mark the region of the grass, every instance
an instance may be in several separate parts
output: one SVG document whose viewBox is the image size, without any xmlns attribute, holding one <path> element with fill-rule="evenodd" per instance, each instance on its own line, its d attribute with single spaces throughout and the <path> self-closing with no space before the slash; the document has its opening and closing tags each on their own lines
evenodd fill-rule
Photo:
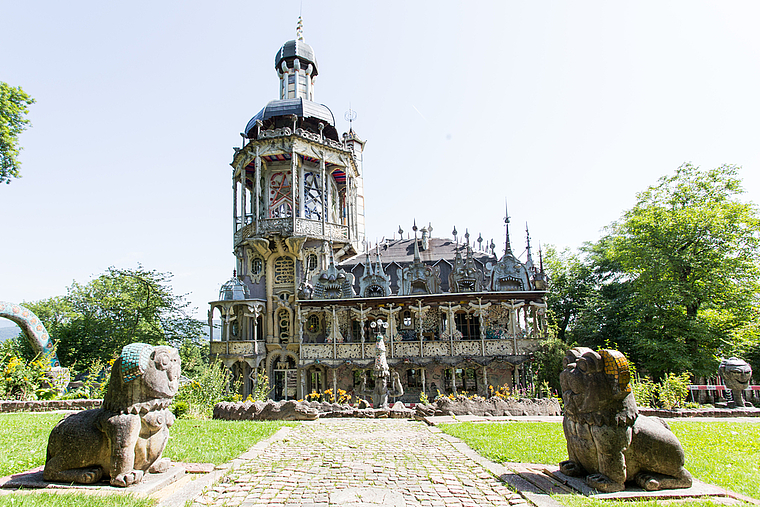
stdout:
<svg viewBox="0 0 760 507">
<path fill-rule="evenodd" d="M 110 495 L 106 496 L 68 493 L 59 494 L 53 493 L 45 493 L 23 494 L 14 493 L 0 496 L 0 506 L 6 507 L 149 507 L 155 505 L 157 500 L 137 497 L 130 495 Z"/>
<path fill-rule="evenodd" d="M 670 426 L 686 450 L 686 467 L 696 479 L 756 498 L 760 498 L 760 474 L 757 469 L 760 464 L 760 423 L 730 422 L 671 421 Z M 461 439 L 480 454 L 496 462 L 556 463 L 568 458 L 561 423 L 533 423 L 513 422 L 497 424 L 483 424 L 465 423 L 440 425 L 441 430 Z M 631 505 L 630 503 L 602 501 L 577 497 L 557 497 L 560 501 L 572 507 L 583 506 L 598 506 Z M 716 505 L 709 501 L 701 500 L 678 505 Z M 649 502 L 637 502 L 635 507 L 642 507 Z M 655 501 L 651 505 L 660 505 Z"/>
<path fill-rule="evenodd" d="M 270 436 L 283 426 L 291 426 L 298 424 L 275 421 L 229 421 L 178 419 L 170 430 L 170 438 L 163 455 L 177 462 L 224 463 L 240 455 L 257 442 Z M 11 414 L 0 414 L 0 449 L 4 450 L 0 455 L 0 477 L 28 470 L 44 464 L 48 437 L 52 428 L 63 416 L 59 413 L 30 414 L 26 413 L 15 413 Z"/>
<path fill-rule="evenodd" d="M 177 462 L 213 463 L 217 465 L 227 462 L 243 453 L 257 442 L 270 436 L 284 426 L 294 426 L 299 423 L 274 421 L 231 421 L 178 419 L 170 430 L 170 438 L 163 455 Z"/>
<path fill-rule="evenodd" d="M 48 437 L 52 428 L 62 417 L 60 413 L 12 413 L 8 414 L 0 414 L 0 464 L 0 477 L 28 470 L 44 464 Z"/>
<path fill-rule="evenodd" d="M 298 424 L 275 421 L 227 421 L 178 419 L 170 430 L 170 439 L 163 455 L 177 462 L 189 462 L 222 464 L 240 455 L 257 442 L 272 435 L 283 426 L 294 426 Z M 44 464 L 48 437 L 52 428 L 63 416 L 59 413 L 13 413 L 0 415 L 0 472 L 0 477 L 22 472 Z M 39 493 L 33 494 L 15 493 L 0 496 L 0 506 L 27 507 L 47 506 L 62 507 L 145 507 L 154 505 L 154 501 L 134 497 L 130 495 L 98 496 L 82 494 L 59 494 Z"/>
</svg>

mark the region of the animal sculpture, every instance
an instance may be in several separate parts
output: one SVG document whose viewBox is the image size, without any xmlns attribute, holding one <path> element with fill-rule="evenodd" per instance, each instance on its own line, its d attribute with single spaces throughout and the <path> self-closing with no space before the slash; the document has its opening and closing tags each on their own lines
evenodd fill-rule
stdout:
<svg viewBox="0 0 760 507">
<path fill-rule="evenodd" d="M 623 354 L 615 350 L 601 350 L 597 352 L 585 347 L 577 347 L 569 350 L 564 360 L 565 367 L 560 376 L 564 405 L 563 429 L 566 438 L 569 459 L 560 463 L 560 471 L 569 476 L 584 477 L 588 485 L 602 492 L 623 491 L 626 482 L 634 482 L 644 490 L 687 488 L 692 485 L 692 477 L 684 467 L 684 449 L 663 419 L 639 415 L 630 384 L 630 372 L 628 362 Z"/>
<path fill-rule="evenodd" d="M 102 407 L 69 415 L 57 424 L 50 433 L 43 476 L 46 481 L 91 484 L 108 477 L 111 485 L 124 487 L 141 482 L 145 473 L 159 473 L 168 470 L 171 461 L 161 456 L 169 437 L 169 427 L 174 423 L 175 417 L 167 408 L 178 389 L 181 365 L 178 351 L 172 347 L 134 343 L 124 347 L 120 356 L 114 363 Z"/>
</svg>

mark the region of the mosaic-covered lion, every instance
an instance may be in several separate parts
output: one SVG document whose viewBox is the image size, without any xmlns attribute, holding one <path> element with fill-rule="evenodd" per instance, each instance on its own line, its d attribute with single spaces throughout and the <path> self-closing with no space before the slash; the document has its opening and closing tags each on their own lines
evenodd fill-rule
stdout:
<svg viewBox="0 0 760 507">
<path fill-rule="evenodd" d="M 174 416 L 167 408 L 178 388 L 181 364 L 177 350 L 168 346 L 153 346 L 141 343 L 134 343 L 124 347 L 120 356 L 114 363 L 102 408 L 89 410 L 67 416 L 54 427 L 50 434 L 43 477 L 48 481 L 73 482 L 89 484 L 108 476 L 112 485 L 124 487 L 141 482 L 145 472 L 159 473 L 166 471 L 170 464 L 169 459 L 159 459 L 169 438 L 169 427 L 174 423 Z"/>
<path fill-rule="evenodd" d="M 597 352 L 583 346 L 569 350 L 564 361 L 565 367 L 560 376 L 564 405 L 563 427 L 567 443 L 569 459 L 560 463 L 560 472 L 570 476 L 585 477 L 588 485 L 602 492 L 612 492 L 624 490 L 626 481 L 634 482 L 645 490 L 687 488 L 692 485 L 691 475 L 684 467 L 684 449 L 663 419 L 639 415 L 635 400 L 631 391 L 628 361 L 623 354 L 615 350 L 601 350 Z"/>
</svg>

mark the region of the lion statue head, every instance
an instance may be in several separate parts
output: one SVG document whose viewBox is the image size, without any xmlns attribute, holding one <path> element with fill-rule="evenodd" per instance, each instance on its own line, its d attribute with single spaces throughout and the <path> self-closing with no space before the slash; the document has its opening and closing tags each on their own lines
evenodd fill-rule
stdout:
<svg viewBox="0 0 760 507">
<path fill-rule="evenodd" d="M 568 351 L 563 362 L 565 367 L 560 376 L 565 415 L 574 421 L 602 425 L 631 425 L 637 416 L 638 410 L 630 387 L 630 371 L 628 362 L 624 355 L 616 350 L 603 350 L 597 351 L 584 347 L 576 347 Z"/>
<path fill-rule="evenodd" d="M 752 374 L 752 368 L 746 361 L 732 356 L 731 358 L 722 360 L 719 366 L 719 372 L 727 387 L 732 390 L 744 390 L 748 388 Z"/>
<path fill-rule="evenodd" d="M 133 343 L 124 347 L 120 356 L 114 363 L 107 391 L 104 397 L 103 408 L 118 413 L 128 413 L 137 414 L 167 407 L 178 390 L 181 367 L 181 362 L 177 349 L 169 346 L 154 346 L 142 343 Z"/>
</svg>

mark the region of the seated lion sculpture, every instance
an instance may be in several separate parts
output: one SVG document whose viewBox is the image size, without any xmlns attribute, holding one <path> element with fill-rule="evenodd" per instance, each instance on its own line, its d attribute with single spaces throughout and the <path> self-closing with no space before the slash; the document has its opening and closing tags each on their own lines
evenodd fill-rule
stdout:
<svg viewBox="0 0 760 507">
<path fill-rule="evenodd" d="M 139 483 L 146 472 L 159 473 L 168 470 L 170 463 L 169 458 L 159 459 L 169 438 L 169 427 L 174 423 L 174 416 L 167 408 L 178 388 L 181 365 L 178 351 L 171 347 L 134 343 L 124 347 L 119 358 L 114 363 L 102 408 L 72 414 L 60 421 L 52 430 L 48 442 L 46 463 L 43 474 L 44 480 L 90 484 L 108 476 L 112 485 L 124 487 Z"/>
<path fill-rule="evenodd" d="M 597 352 L 585 347 L 577 347 L 569 350 L 564 360 L 565 368 L 560 375 L 564 407 L 563 429 L 567 442 L 569 459 L 560 463 L 560 471 L 568 476 L 585 477 L 588 485 L 602 492 L 623 491 L 626 482 L 634 482 L 645 490 L 687 488 L 692 486 L 692 477 L 684 467 L 684 449 L 663 419 L 639 415 L 635 400 L 631 391 L 628 361 L 623 354 L 615 350 L 601 350 Z"/>
</svg>

